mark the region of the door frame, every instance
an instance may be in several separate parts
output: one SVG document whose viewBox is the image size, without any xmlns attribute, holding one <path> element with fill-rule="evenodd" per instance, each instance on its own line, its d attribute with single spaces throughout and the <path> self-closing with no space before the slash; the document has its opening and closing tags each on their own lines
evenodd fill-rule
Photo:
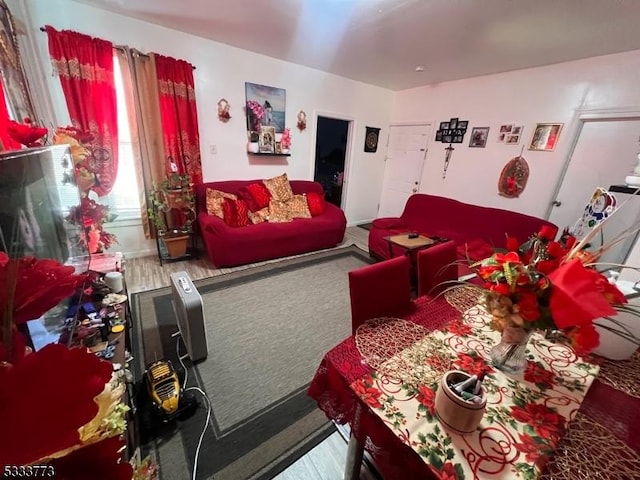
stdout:
<svg viewBox="0 0 640 480">
<path fill-rule="evenodd" d="M 572 131 L 571 143 L 566 156 L 564 162 L 557 184 L 548 204 L 545 218 L 549 220 L 554 207 L 553 203 L 556 199 L 559 193 L 564 180 L 584 126 L 586 122 L 590 121 L 594 122 L 616 120 L 640 120 L 640 109 L 637 107 L 620 107 L 618 108 L 586 109 L 581 109 L 577 110 L 572 121 L 573 126 Z"/>
<path fill-rule="evenodd" d="M 317 143 L 318 121 L 318 117 L 322 117 L 346 121 L 348 122 L 348 127 L 345 154 L 345 160 L 343 181 L 343 185 L 340 208 L 346 212 L 346 208 L 348 201 L 349 180 L 351 173 L 351 169 L 354 144 L 353 140 L 354 134 L 356 130 L 357 120 L 353 117 L 345 114 L 333 112 L 314 110 L 313 115 L 312 143 L 314 154 L 314 160 L 310 166 L 310 179 L 314 180 L 315 170 L 315 165 L 317 160 L 315 157 L 315 150 Z"/>
</svg>

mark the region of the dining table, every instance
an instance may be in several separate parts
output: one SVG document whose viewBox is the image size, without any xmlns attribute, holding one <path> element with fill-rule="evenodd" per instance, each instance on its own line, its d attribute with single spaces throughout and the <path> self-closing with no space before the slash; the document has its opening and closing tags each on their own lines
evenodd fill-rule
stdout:
<svg viewBox="0 0 640 480">
<path fill-rule="evenodd" d="M 344 479 L 357 479 L 365 450 L 383 479 L 544 479 L 640 479 L 640 354 L 636 353 L 627 361 L 610 361 L 594 355 L 579 357 L 558 332 L 536 332 L 529 338 L 526 370 L 517 374 L 507 373 L 492 365 L 488 351 L 500 340 L 500 333 L 491 328 L 491 318 L 475 298 L 465 294 L 418 298 L 394 316 L 368 320 L 356 332 L 326 353 L 316 371 L 308 392 L 328 418 L 339 424 L 350 424 L 350 433 Z M 451 370 L 459 370 L 471 375 L 485 373 L 482 385 L 486 392 L 486 409 L 478 428 L 470 434 L 462 435 L 451 430 L 440 420 L 435 409 L 435 399 L 442 374 Z"/>
</svg>

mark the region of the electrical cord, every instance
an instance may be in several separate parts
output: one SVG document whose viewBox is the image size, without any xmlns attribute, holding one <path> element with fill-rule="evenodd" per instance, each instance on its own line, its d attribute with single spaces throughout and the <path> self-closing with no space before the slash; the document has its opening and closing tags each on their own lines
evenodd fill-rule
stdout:
<svg viewBox="0 0 640 480">
<path fill-rule="evenodd" d="M 192 476 L 192 480 L 196 480 L 196 476 L 198 463 L 199 455 L 203 440 L 205 434 L 211 418 L 211 411 L 212 413 L 211 403 L 208 397 L 203 390 L 198 387 L 193 387 L 185 388 L 187 383 L 188 375 L 188 371 L 180 354 L 180 338 L 178 335 L 176 346 L 176 353 L 184 373 L 184 378 L 182 387 L 183 391 L 196 391 L 202 395 L 207 405 L 207 417 L 201 433 L 199 439 L 195 453 L 193 471 Z"/>
</svg>

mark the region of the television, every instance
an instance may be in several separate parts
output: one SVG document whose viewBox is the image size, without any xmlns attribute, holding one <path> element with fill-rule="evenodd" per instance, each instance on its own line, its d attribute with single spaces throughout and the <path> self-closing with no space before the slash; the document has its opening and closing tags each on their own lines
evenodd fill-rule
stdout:
<svg viewBox="0 0 640 480">
<path fill-rule="evenodd" d="M 77 272 L 88 270 L 90 257 L 83 241 L 84 229 L 65 220 L 70 208 L 80 204 L 80 194 L 73 181 L 73 165 L 68 145 L 55 145 L 0 153 L 0 251 L 5 251 L 12 259 L 27 256 L 55 259 L 62 263 L 72 263 Z M 23 331 L 32 347 L 38 350 L 48 343 L 65 342 L 65 321 L 73 299 L 68 297 L 39 318 L 29 321 Z"/>
</svg>

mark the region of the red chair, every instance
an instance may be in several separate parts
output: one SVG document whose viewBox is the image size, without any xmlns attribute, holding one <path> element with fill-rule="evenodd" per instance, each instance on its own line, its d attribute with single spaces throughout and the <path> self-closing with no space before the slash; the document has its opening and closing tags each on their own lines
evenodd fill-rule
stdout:
<svg viewBox="0 0 640 480">
<path fill-rule="evenodd" d="M 412 305 L 411 296 L 410 273 L 411 268 L 410 261 L 406 256 L 402 256 L 359 268 L 348 273 L 352 316 L 352 331 L 354 335 L 358 326 L 368 319 L 387 316 L 396 316 Z"/>
<path fill-rule="evenodd" d="M 428 295 L 434 296 L 453 284 L 444 282 L 454 281 L 458 279 L 458 272 L 456 244 L 453 240 L 448 241 L 417 252 L 416 265 L 418 280 L 418 288 L 417 292 L 418 296 Z"/>
</svg>

